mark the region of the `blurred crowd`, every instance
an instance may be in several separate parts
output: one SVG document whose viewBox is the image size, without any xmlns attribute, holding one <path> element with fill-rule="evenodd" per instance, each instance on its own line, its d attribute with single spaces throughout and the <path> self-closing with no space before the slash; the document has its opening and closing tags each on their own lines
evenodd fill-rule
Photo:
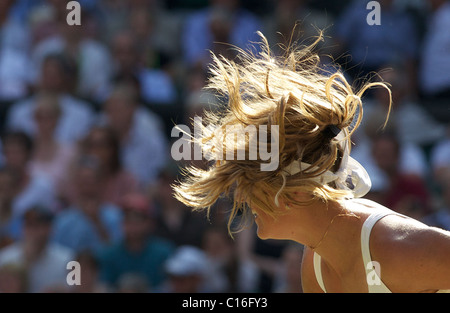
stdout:
<svg viewBox="0 0 450 313">
<path fill-rule="evenodd" d="M 302 247 L 291 242 L 259 240 L 252 225 L 232 238 L 226 233 L 230 202 L 224 199 L 215 205 L 209 217 L 203 212 L 193 212 L 173 198 L 171 185 L 179 175 L 179 164 L 171 158 L 171 129 L 176 124 L 190 124 L 190 118 L 206 109 L 214 109 L 220 105 L 214 96 L 202 89 L 208 77 L 209 50 L 233 60 L 237 54 L 231 45 L 258 52 L 256 31 L 263 31 L 277 54 L 283 50 L 274 43 L 288 44 L 292 37 L 307 44 L 322 29 L 326 39 L 318 46 L 324 68 L 331 60 L 339 64 L 353 85 L 358 86 L 363 79 L 383 80 L 391 84 L 394 104 L 388 124 L 383 128 L 389 99 L 384 89 L 373 89 L 364 98 L 364 119 L 354 138 L 352 154 L 369 172 L 373 185 L 368 197 L 395 210 L 431 225 L 450 230 L 450 4 L 444 0 L 379 0 L 381 11 L 380 25 L 368 25 L 366 17 L 370 11 L 365 6 L 369 1 L 249 0 L 80 0 L 81 25 L 68 25 L 66 0 L 1 0 L 0 8 L 0 292 L 302 292 L 300 274 Z M 70 261 L 78 261 L 81 271 L 81 284 L 70 285 L 68 278 Z"/>
</svg>

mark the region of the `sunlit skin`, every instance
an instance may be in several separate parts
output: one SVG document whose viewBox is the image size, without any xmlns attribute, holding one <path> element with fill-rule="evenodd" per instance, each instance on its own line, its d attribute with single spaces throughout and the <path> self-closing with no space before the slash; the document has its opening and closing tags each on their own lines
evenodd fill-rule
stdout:
<svg viewBox="0 0 450 313">
<path fill-rule="evenodd" d="M 302 284 L 305 292 L 322 292 L 314 274 L 313 261 L 313 250 L 309 247 L 316 247 L 314 251 L 322 256 L 322 271 L 325 287 L 328 292 L 368 292 L 365 268 L 362 258 L 360 236 L 362 225 L 369 215 L 382 208 L 374 202 L 369 202 L 369 206 L 358 204 L 351 205 L 350 201 L 329 202 L 327 206 L 323 201 L 316 201 L 312 205 L 304 206 L 286 205 L 281 201 L 279 209 L 280 213 L 276 220 L 256 207 L 251 208 L 258 228 L 257 233 L 261 239 L 288 239 L 306 245 L 302 266 Z M 440 289 L 450 289 L 450 236 L 448 232 L 427 226 L 415 220 L 397 215 L 388 215 L 375 224 L 371 234 L 370 249 L 373 260 L 380 263 L 382 282 L 393 292 L 434 292 Z M 297 193 L 298 198 L 305 198 L 305 194 Z"/>
</svg>

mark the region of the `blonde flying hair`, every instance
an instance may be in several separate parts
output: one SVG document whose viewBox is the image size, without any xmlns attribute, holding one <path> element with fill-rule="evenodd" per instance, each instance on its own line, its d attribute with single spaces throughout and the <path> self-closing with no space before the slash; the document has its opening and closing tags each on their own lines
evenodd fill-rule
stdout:
<svg viewBox="0 0 450 313">
<path fill-rule="evenodd" d="M 385 82 L 367 82 L 355 91 L 339 70 L 327 73 L 320 65 L 320 58 L 313 50 L 323 37 L 321 32 L 312 45 L 304 46 L 289 45 L 281 57 L 273 54 L 265 37 L 258 32 L 261 38 L 260 51 L 257 55 L 240 49 L 236 62 L 212 54 L 213 61 L 210 69 L 211 75 L 206 88 L 215 91 L 228 102 L 224 110 L 217 112 L 206 112 L 205 134 L 198 143 L 213 142 L 217 145 L 225 145 L 222 135 L 217 139 L 217 133 L 207 131 L 209 127 L 225 129 L 228 125 L 254 126 L 267 125 L 268 137 L 267 144 L 270 150 L 270 125 L 278 125 L 279 165 L 275 171 L 261 171 L 260 166 L 263 161 L 259 156 L 256 160 L 226 160 L 225 157 L 211 160 L 207 169 L 191 166 L 184 169 L 184 179 L 173 186 L 176 198 L 186 205 L 196 210 L 207 209 L 208 215 L 212 205 L 222 196 L 231 196 L 233 201 L 228 228 L 239 212 L 248 213 L 248 207 L 254 205 L 274 218 L 281 212 L 277 208 L 280 200 L 289 204 L 305 205 L 319 199 L 325 202 L 339 200 L 351 196 L 348 190 L 338 189 L 334 183 L 322 184 L 313 179 L 329 170 L 333 172 L 338 171 L 343 151 L 337 138 L 330 139 L 324 130 L 330 125 L 334 125 L 344 132 L 344 137 L 350 147 L 350 137 L 360 124 L 363 114 L 361 97 L 368 88 L 379 86 L 386 88 L 391 97 L 390 90 Z M 296 160 L 312 165 L 291 176 L 284 169 Z M 249 155 L 250 139 L 235 143 L 233 151 L 243 150 Z M 312 195 L 309 202 L 298 201 L 294 194 L 297 190 Z"/>
</svg>

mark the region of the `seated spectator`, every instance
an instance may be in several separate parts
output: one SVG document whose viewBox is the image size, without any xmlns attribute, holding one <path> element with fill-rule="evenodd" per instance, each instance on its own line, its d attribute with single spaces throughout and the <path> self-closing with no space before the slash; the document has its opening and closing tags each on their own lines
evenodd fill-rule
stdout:
<svg viewBox="0 0 450 313">
<path fill-rule="evenodd" d="M 448 167 L 447 171 L 444 171 L 440 177 L 442 179 L 438 182 L 439 192 L 439 200 L 436 207 L 436 210 L 424 218 L 424 222 L 429 225 L 441 228 L 446 230 L 450 230 L 450 172 Z"/>
<path fill-rule="evenodd" d="M 432 173 L 434 178 L 438 183 L 442 183 L 447 176 L 450 172 L 450 137 L 448 136 L 438 142 L 433 148 L 431 152 L 430 160 L 432 169 Z"/>
<path fill-rule="evenodd" d="M 351 58 L 342 60 L 347 62 L 345 67 L 350 76 L 354 78 L 358 78 L 377 70 L 382 66 L 386 64 L 393 64 L 403 61 L 406 63 L 407 73 L 406 78 L 410 79 L 409 83 L 413 83 L 412 78 L 415 71 L 415 64 L 418 57 L 418 34 L 411 16 L 407 12 L 400 9 L 395 5 L 393 0 L 379 0 L 381 21 L 380 25 L 372 25 L 367 22 L 367 18 L 370 11 L 366 9 L 367 1 L 353 0 L 346 10 L 339 16 L 336 25 L 336 31 L 335 38 L 341 48 L 341 52 L 348 54 Z"/>
<path fill-rule="evenodd" d="M 450 79 L 448 73 L 450 70 L 450 52 L 448 48 L 450 44 L 450 38 L 447 34 L 450 24 L 450 2 L 443 0 L 429 0 L 432 10 L 427 23 L 427 31 L 423 43 L 423 48 L 421 56 L 419 75 L 420 86 L 425 96 L 429 98 L 435 98 L 450 99 Z"/>
<path fill-rule="evenodd" d="M 209 291 L 214 292 L 254 292 L 257 288 L 257 281 L 259 277 L 258 269 L 254 263 L 248 259 L 239 257 L 235 243 L 228 233 L 225 225 L 220 224 L 220 227 L 210 227 L 204 234 L 202 247 L 207 256 L 210 269 L 209 275 L 205 278 Z"/>
<path fill-rule="evenodd" d="M 75 259 L 80 265 L 81 271 L 80 284 L 71 286 L 70 291 L 76 293 L 104 293 L 110 291 L 105 285 L 100 282 L 99 275 L 99 265 L 98 261 L 96 257 L 92 252 L 88 251 L 82 251 L 77 254 Z"/>
<path fill-rule="evenodd" d="M 105 46 L 100 42 L 86 36 L 84 24 L 76 27 L 68 25 L 66 19 L 60 19 L 58 27 L 60 31 L 57 35 L 48 38 L 40 42 L 34 49 L 32 53 L 32 68 L 31 79 L 36 81 L 39 73 L 46 57 L 52 54 L 65 54 L 71 59 L 79 64 L 78 74 L 75 82 L 75 94 L 82 98 L 97 102 L 104 100 L 104 96 L 108 89 L 111 76 L 112 64 L 109 52 Z"/>
<path fill-rule="evenodd" d="M 414 94 L 411 87 L 405 79 L 407 73 L 403 65 L 396 65 L 387 70 L 388 64 L 384 69 L 380 67 L 379 79 L 391 84 L 391 90 L 393 106 L 389 118 L 389 124 L 394 123 L 396 132 L 400 142 L 404 145 L 423 147 L 432 145 L 443 137 L 445 133 L 445 128 L 443 124 L 435 120 L 427 111 Z M 373 91 L 374 98 L 374 102 L 364 108 L 364 119 L 370 121 L 373 117 L 378 120 L 380 116 L 386 115 L 389 107 L 389 96 L 385 89 L 380 88 Z"/>
<path fill-rule="evenodd" d="M 87 103 L 70 95 L 69 88 L 71 76 L 76 76 L 76 71 L 65 55 L 48 55 L 43 61 L 40 79 L 36 95 L 13 104 L 7 116 L 7 128 L 11 130 L 19 130 L 24 132 L 33 137 L 37 134 L 37 127 L 34 115 L 37 100 L 41 96 L 36 96 L 41 93 L 45 94 L 49 93 L 57 96 L 61 112 L 59 120 L 55 130 L 55 137 L 59 142 L 66 143 L 73 143 L 83 137 L 88 131 L 92 125 L 94 120 L 94 114 Z"/>
<path fill-rule="evenodd" d="M 5 0 L 0 2 L 0 101 L 12 101 L 26 96 L 28 91 L 28 71 L 29 65 L 30 33 L 26 23 L 15 17 L 12 13 L 12 6 L 15 2 L 11 0 Z"/>
<path fill-rule="evenodd" d="M 284 53 L 282 46 L 283 45 L 288 46 L 290 40 L 300 40 L 306 44 L 311 40 L 315 40 L 318 34 L 318 30 L 328 31 L 333 22 L 332 14 L 328 11 L 320 11 L 310 6 L 307 0 L 279 0 L 273 1 L 274 7 L 274 11 L 269 14 L 265 20 L 264 34 L 268 39 L 269 43 L 280 43 L 282 45 L 274 47 L 276 53 Z M 324 53 L 333 46 L 332 39 L 325 36 L 324 42 L 319 43 L 320 51 Z"/>
<path fill-rule="evenodd" d="M 48 1 L 34 1 L 33 4 L 36 4 L 30 7 L 24 8 L 24 12 L 22 12 L 23 18 L 28 20 L 28 24 L 30 29 L 31 35 L 32 46 L 31 51 L 38 44 L 42 41 L 51 37 L 55 36 L 59 33 L 58 24 L 58 20 L 66 19 L 67 15 L 67 10 L 64 6 L 64 11 L 60 10 L 56 10 L 52 3 Z M 32 3 L 27 3 L 29 5 Z"/>
<path fill-rule="evenodd" d="M 116 34 L 113 40 L 112 45 L 113 58 L 116 66 L 113 73 L 113 77 L 118 78 L 136 77 L 139 83 L 139 95 L 145 103 L 156 104 L 174 104 L 177 96 L 175 86 L 170 76 L 163 69 L 154 69 L 144 66 L 143 51 L 140 51 L 139 45 L 133 33 L 128 31 L 123 31 Z"/>
<path fill-rule="evenodd" d="M 20 266 L 24 266 L 27 270 L 28 292 L 44 292 L 56 288 L 63 288 L 67 287 L 66 279 L 68 272 L 66 268 L 68 262 L 73 261 L 73 254 L 71 250 L 49 242 L 52 224 L 53 214 L 48 208 L 42 207 L 33 207 L 24 212 L 23 218 L 24 220 L 23 227 L 23 239 L 0 250 L 0 266 L 4 266 L 7 264 L 16 264 Z"/>
<path fill-rule="evenodd" d="M 122 224 L 123 234 L 123 239 L 119 242 L 110 245 L 99 252 L 101 275 L 101 280 L 109 286 L 115 289 L 119 288 L 119 283 L 124 275 L 137 274 L 146 279 L 146 284 L 153 290 L 158 289 L 160 285 L 166 278 L 163 268 L 164 263 L 173 250 L 173 246 L 170 242 L 161 239 L 153 235 L 154 220 L 153 216 L 154 212 L 149 200 L 144 196 L 140 194 L 130 194 L 124 197 L 121 207 L 123 210 L 123 220 Z"/>
<path fill-rule="evenodd" d="M 373 143 L 376 137 L 384 133 L 388 133 L 396 137 L 398 142 L 400 151 L 399 158 L 399 169 L 401 173 L 415 175 L 425 179 L 429 170 L 429 166 L 424 151 L 421 146 L 413 142 L 407 141 L 402 141 L 398 131 L 399 127 L 396 123 L 396 118 L 397 114 L 393 114 L 393 119 L 389 118 L 387 125 L 383 130 L 382 128 L 385 121 L 387 112 L 380 107 L 374 108 L 366 106 L 364 110 L 365 120 L 357 130 L 354 137 L 355 146 L 351 149 L 351 155 L 365 167 L 371 178 L 373 187 L 377 189 L 385 184 L 386 178 L 375 161 L 372 153 L 373 149 Z M 428 137 L 424 134 L 423 138 Z"/>
<path fill-rule="evenodd" d="M 182 15 L 179 15 L 172 11 L 166 10 L 157 1 L 150 1 L 151 9 L 142 9 L 136 6 L 131 9 L 129 19 L 129 28 L 139 43 L 139 48 L 141 52 L 141 57 L 145 66 L 151 68 L 160 69 L 170 74 L 173 70 L 177 70 L 174 66 L 179 53 L 179 33 L 184 19 Z"/>
<path fill-rule="evenodd" d="M 252 227 L 248 227 L 238 233 L 236 237 L 236 243 L 239 255 L 243 263 L 244 262 L 251 262 L 257 266 L 258 277 L 256 281 L 257 281 L 255 292 L 273 292 L 278 282 L 273 274 L 273 271 L 265 271 L 266 267 L 265 264 L 278 264 L 282 258 L 283 252 L 289 243 L 288 241 L 280 240 L 263 240 L 258 237 L 257 234 L 254 223 L 253 223 Z"/>
<path fill-rule="evenodd" d="M 165 292 L 180 293 L 189 293 L 212 292 L 204 283 L 208 273 L 208 266 L 209 266 L 207 258 L 204 252 L 198 248 L 190 246 L 180 246 L 174 253 L 165 263 L 165 271 L 169 276 L 163 291 Z"/>
<path fill-rule="evenodd" d="M 13 191 L 14 198 L 11 203 L 12 213 L 15 216 L 22 215 L 25 210 L 33 206 L 40 205 L 54 209 L 56 205 L 55 191 L 52 182 L 44 176 L 30 173 L 29 168 L 31 158 L 33 154 L 33 143 L 30 137 L 21 132 L 8 132 L 3 137 L 3 150 L 5 161 L 5 166 L 14 172 L 15 177 L 14 182 L 15 184 L 11 186 Z"/>
<path fill-rule="evenodd" d="M 377 165 L 385 174 L 388 179 L 387 184 L 383 191 L 383 199 L 382 204 L 400 213 L 422 221 L 423 217 L 430 213 L 429 193 L 424 182 L 419 176 L 415 175 L 402 173 L 399 168 L 400 152 L 401 154 L 400 146 L 395 136 L 389 133 L 385 133 L 374 138 L 372 150 L 374 159 Z"/>
<path fill-rule="evenodd" d="M 81 143 L 81 151 L 82 155 L 90 155 L 96 157 L 100 164 L 101 169 L 105 182 L 103 201 L 118 205 L 125 194 L 138 191 L 138 182 L 134 176 L 123 167 L 120 155 L 120 144 L 118 136 L 114 130 L 107 126 L 97 126 L 92 128 L 89 134 Z"/>
<path fill-rule="evenodd" d="M 154 192 L 154 196 L 157 212 L 155 227 L 155 235 L 173 242 L 176 246 L 189 245 L 199 247 L 202 245 L 202 241 L 208 222 L 205 215 L 194 212 L 173 197 L 173 192 L 171 185 L 177 177 L 176 169 L 167 167 L 162 173 L 159 178 Z"/>
<path fill-rule="evenodd" d="M 278 265 L 273 268 L 273 274 L 275 275 L 274 282 L 274 292 L 283 293 L 303 293 L 301 273 L 301 267 L 303 255 L 303 247 L 298 244 L 294 243 L 286 246 L 284 250 L 280 261 Z"/>
<path fill-rule="evenodd" d="M 234 53 L 227 43 L 245 49 L 254 42 L 257 42 L 256 31 L 261 30 L 260 23 L 257 17 L 251 13 L 240 7 L 240 0 L 234 0 L 226 1 L 220 0 L 211 0 L 209 6 L 197 12 L 192 13 L 187 19 L 183 28 L 182 39 L 182 46 L 184 55 L 184 59 L 189 67 L 197 63 L 206 65 L 210 61 L 209 50 L 230 58 L 234 58 Z"/>
<path fill-rule="evenodd" d="M 36 99 L 36 105 L 33 116 L 37 126 L 36 133 L 34 140 L 34 152 L 30 164 L 30 170 L 32 174 L 45 175 L 50 179 L 55 187 L 60 186 L 64 179 L 68 173 L 69 167 L 75 155 L 75 149 L 73 144 L 58 142 L 55 138 L 54 133 L 58 123 L 61 113 L 61 108 L 55 95 L 43 94 Z"/>
<path fill-rule="evenodd" d="M 13 216 L 12 207 L 12 203 L 14 199 L 15 187 L 17 184 L 17 177 L 16 172 L 8 168 L 0 168 L 0 249 L 6 246 L 19 239 L 21 231 L 21 221 L 20 216 Z"/>
<path fill-rule="evenodd" d="M 102 3 L 99 7 L 101 19 L 101 40 L 104 42 L 110 42 L 115 34 L 120 31 L 127 27 L 130 22 L 130 10 L 132 7 L 129 1 L 102 1 Z M 138 9 L 143 9 L 141 8 L 135 8 Z"/>
<path fill-rule="evenodd" d="M 24 265 L 13 263 L 8 263 L 0 267 L 0 293 L 26 293 L 28 290 L 28 275 Z"/>
<path fill-rule="evenodd" d="M 124 168 L 137 178 L 140 186 L 146 187 L 150 184 L 155 182 L 158 175 L 164 166 L 169 156 L 167 149 L 167 140 L 162 130 L 162 126 L 158 118 L 143 108 L 139 107 L 137 101 L 136 90 L 129 84 L 121 84 L 116 86 L 105 104 L 104 110 L 107 124 L 119 135 L 121 158 Z"/>
<path fill-rule="evenodd" d="M 68 1 L 37 0 L 31 1 L 25 0 L 18 0 L 14 13 L 22 19 L 27 21 L 32 32 L 34 46 L 46 39 L 57 36 L 61 34 L 61 28 L 59 24 L 63 21 L 66 23 L 69 11 L 67 7 Z M 93 25 L 92 18 L 98 8 L 100 1 L 94 0 L 77 0 L 81 7 L 82 25 L 86 37 L 92 36 L 96 25 Z M 103 0 L 101 5 L 105 5 Z"/>
<path fill-rule="evenodd" d="M 124 273 L 120 278 L 117 284 L 117 291 L 121 293 L 146 293 L 150 291 L 150 288 L 147 279 L 138 273 Z"/>
<path fill-rule="evenodd" d="M 77 165 L 74 169 L 73 179 L 72 183 L 74 188 L 74 202 L 70 204 L 68 208 L 59 213 L 54 222 L 53 234 L 52 238 L 54 242 L 70 248 L 77 253 L 86 250 L 94 251 L 113 242 L 117 242 L 122 236 L 121 226 L 120 228 L 122 218 L 120 209 L 116 206 L 109 203 L 103 202 L 104 182 L 99 163 L 95 158 L 89 157 L 82 157 Z"/>
<path fill-rule="evenodd" d="M 205 117 L 205 112 L 210 112 L 219 111 L 223 106 L 219 99 L 217 94 L 213 92 L 202 90 L 203 86 L 199 86 L 198 90 L 192 92 L 188 94 L 185 104 L 186 108 L 186 115 L 184 119 L 187 123 L 191 123 L 192 119 L 196 116 Z M 201 79 L 206 79 L 205 77 Z"/>
<path fill-rule="evenodd" d="M 301 275 L 301 265 L 303 254 L 303 247 L 296 243 L 289 243 L 282 249 L 281 256 L 275 258 L 256 255 L 252 258 L 259 270 L 266 274 L 273 282 L 271 292 L 282 293 L 298 293 L 302 292 Z"/>
</svg>

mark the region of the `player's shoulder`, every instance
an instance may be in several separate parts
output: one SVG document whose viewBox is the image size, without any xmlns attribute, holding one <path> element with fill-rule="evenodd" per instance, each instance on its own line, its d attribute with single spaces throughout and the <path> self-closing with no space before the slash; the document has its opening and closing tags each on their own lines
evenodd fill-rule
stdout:
<svg viewBox="0 0 450 313">
<path fill-rule="evenodd" d="M 373 214 L 379 214 L 379 219 L 375 221 L 370 234 L 370 242 L 372 246 L 376 244 L 394 246 L 408 244 L 417 244 L 424 240 L 416 241 L 419 239 L 425 238 L 436 234 L 436 229 L 430 227 L 422 222 L 389 209 L 373 201 L 363 199 L 359 199 L 354 201 L 353 211 L 358 215 L 363 216 L 363 222 Z"/>
<path fill-rule="evenodd" d="M 421 291 L 425 290 L 427 285 L 427 276 L 434 275 L 432 268 L 439 268 L 442 262 L 448 262 L 450 255 L 450 233 L 434 227 L 431 227 L 417 220 L 398 214 L 389 214 L 377 222 L 373 227 L 370 240 L 370 251 L 372 256 L 372 260 L 380 263 L 382 279 L 388 286 L 391 290 L 404 291 L 411 291 L 409 290 Z"/>
<path fill-rule="evenodd" d="M 371 233 L 370 244 L 372 253 L 376 254 L 379 249 L 385 252 L 385 253 L 396 252 L 395 254 L 413 252 L 415 253 L 415 250 L 425 250 L 431 243 L 440 238 L 448 237 L 449 233 L 434 227 L 431 227 L 417 220 L 403 215 L 392 213 L 379 220 L 374 226 Z"/>
</svg>

